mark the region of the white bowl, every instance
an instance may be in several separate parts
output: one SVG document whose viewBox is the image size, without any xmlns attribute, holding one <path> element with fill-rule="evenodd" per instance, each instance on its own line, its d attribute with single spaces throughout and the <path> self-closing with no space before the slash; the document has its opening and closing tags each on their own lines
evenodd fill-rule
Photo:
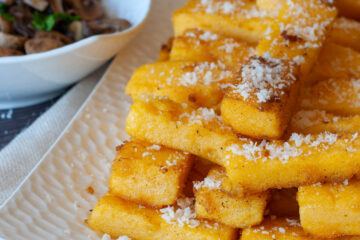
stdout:
<svg viewBox="0 0 360 240">
<path fill-rule="evenodd" d="M 95 70 L 111 58 L 135 36 L 139 32 L 147 17 L 151 6 L 151 0 L 103 0 L 103 4 L 107 15 L 113 18 L 124 18 L 131 22 L 132 27 L 122 32 L 110 34 L 93 36 L 63 47 L 42 53 L 20 56 L 0 57 L 0 109 L 30 105 L 38 103 L 54 97 L 70 85 L 81 79 Z"/>
</svg>

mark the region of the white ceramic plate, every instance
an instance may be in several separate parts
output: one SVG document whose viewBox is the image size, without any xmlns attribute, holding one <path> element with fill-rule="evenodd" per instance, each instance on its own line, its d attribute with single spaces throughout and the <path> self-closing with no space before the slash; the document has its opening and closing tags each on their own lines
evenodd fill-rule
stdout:
<svg viewBox="0 0 360 240">
<path fill-rule="evenodd" d="M 124 88 L 134 69 L 145 63 L 155 61 L 161 45 L 172 35 L 171 12 L 185 4 L 186 0 L 154 0 L 151 13 L 144 30 L 115 60 L 101 81 L 91 97 L 66 130 L 64 134 L 21 187 L 7 204 L 0 211 L 0 237 L 11 240 L 24 239 L 48 240 L 57 239 L 100 239 L 100 235 L 88 228 L 84 221 L 100 196 L 106 192 L 110 174 L 110 167 L 115 154 L 115 147 L 128 137 L 124 131 L 125 121 L 131 101 L 124 93 Z M 92 195 L 86 191 L 87 186 L 92 186 L 96 192 Z"/>
<path fill-rule="evenodd" d="M 78 81 L 99 67 L 112 57 L 132 39 L 139 32 L 142 27 L 150 8 L 151 0 L 103 0 L 104 7 L 107 15 L 113 18 L 124 18 L 128 20 L 132 23 L 132 27 L 124 31 L 112 34 L 93 36 L 63 47 L 42 53 L 20 56 L 0 57 L 0 109 L 31 105 L 53 97 L 60 93 L 66 87 Z"/>
</svg>

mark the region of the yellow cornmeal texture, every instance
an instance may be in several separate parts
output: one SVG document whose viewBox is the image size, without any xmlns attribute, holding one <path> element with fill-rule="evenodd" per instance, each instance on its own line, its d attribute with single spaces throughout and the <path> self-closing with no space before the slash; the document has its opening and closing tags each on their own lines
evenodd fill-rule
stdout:
<svg viewBox="0 0 360 240">
<path fill-rule="evenodd" d="M 329 33 L 328 41 L 334 42 L 340 45 L 347 47 L 352 48 L 355 50 L 360 51 L 360 22 L 350 19 L 342 17 L 338 18 L 336 18 L 333 24 L 332 29 Z"/>
<path fill-rule="evenodd" d="M 127 118 L 126 127 L 126 132 L 131 136 L 135 138 L 163 145 L 172 148 L 182 150 L 212 161 L 221 165 L 221 149 L 229 143 L 237 141 L 237 136 L 231 129 L 222 122 L 221 118 L 217 115 L 213 109 L 201 108 L 196 110 L 188 108 L 184 108 L 179 104 L 174 103 L 168 100 L 163 100 L 149 99 L 146 101 L 135 101 Z"/>
<path fill-rule="evenodd" d="M 196 190 L 196 197 L 195 210 L 198 217 L 211 220 L 236 228 L 244 228 L 258 224 L 262 221 L 268 193 L 268 192 L 251 195 L 240 195 L 234 194 L 222 186 L 224 179 L 228 179 L 224 169 L 220 167 L 214 167 L 209 173 L 205 180 L 194 185 Z"/>
<path fill-rule="evenodd" d="M 350 181 L 346 180 L 342 183 L 319 184 L 307 186 L 303 186 L 299 188 L 298 196 L 297 196 L 300 208 L 300 216 L 301 224 L 304 230 L 314 235 L 325 237 L 330 237 L 346 235 L 360 235 L 360 181 L 356 180 Z"/>
<path fill-rule="evenodd" d="M 360 171 L 360 137 L 356 134 L 345 134 L 341 135 L 328 133 L 324 133 L 316 135 L 310 135 L 292 134 L 289 141 L 272 141 L 254 142 L 250 140 L 241 140 L 239 144 L 234 144 L 225 148 L 223 158 L 223 162 L 230 179 L 234 185 L 238 184 L 251 191 L 260 192 L 272 188 L 286 188 L 297 187 L 306 184 L 312 184 L 321 181 L 334 181 L 351 177 Z"/>
<path fill-rule="evenodd" d="M 267 210 L 269 211 L 269 215 L 274 215 L 280 217 L 298 217 L 299 213 L 299 207 L 296 198 L 297 188 L 288 188 L 284 189 L 275 189 L 271 190 L 270 194 L 270 198 L 267 205 Z"/>
<path fill-rule="evenodd" d="M 323 43 L 325 40 L 328 29 L 335 18 L 337 14 L 336 8 L 331 7 L 321 0 L 308 1 L 298 0 L 293 0 L 289 1 L 284 1 L 278 15 L 274 20 L 269 29 L 258 45 L 254 53 L 260 56 L 269 54 L 272 58 L 285 58 L 294 61 L 300 65 L 302 79 L 307 76 L 316 60 Z M 273 3 L 276 7 L 279 0 L 269 0 L 269 4 Z"/>
<path fill-rule="evenodd" d="M 108 234 L 114 238 L 125 235 L 133 239 L 146 240 L 174 240 L 172 239 L 185 240 L 191 239 L 198 240 L 202 240 L 206 239 L 213 240 L 233 240 L 236 235 L 236 230 L 222 225 L 209 222 L 205 223 L 198 220 L 199 226 L 193 228 L 186 225 L 182 226 L 176 224 L 168 223 L 165 219 L 161 217 L 162 213 L 158 210 L 136 204 L 111 195 L 106 195 L 100 199 L 90 215 L 88 223 L 91 228 L 96 231 Z"/>
<path fill-rule="evenodd" d="M 184 32 L 184 34 L 174 39 L 170 55 L 170 59 L 173 61 L 178 61 L 178 60 L 218 62 L 219 61 L 229 67 L 236 71 L 240 70 L 241 66 L 253 51 L 254 50 L 254 46 L 250 44 L 242 42 L 232 38 L 227 38 L 217 34 L 211 33 L 212 32 L 198 29 L 191 29 Z"/>
<path fill-rule="evenodd" d="M 334 2 L 339 11 L 339 15 L 344 16 L 349 18 L 353 18 L 359 20 L 360 20 L 360 2 L 357 0 L 335 0 Z"/>
<path fill-rule="evenodd" d="M 354 78 L 345 77 L 343 78 L 333 78 L 326 80 L 324 80 L 306 87 L 302 91 L 300 101 L 300 107 L 304 109 L 315 109 L 324 110 L 330 113 L 338 115 L 352 115 L 360 113 L 360 79 Z"/>
<path fill-rule="evenodd" d="M 298 219 L 294 218 L 279 218 L 277 219 L 267 219 L 260 225 L 255 227 L 244 229 L 241 236 L 240 240 L 328 240 L 328 238 L 323 238 L 310 235 L 303 230 L 300 226 Z M 359 240 L 360 237 L 340 237 L 338 238 L 333 238 L 333 240 Z"/>
<path fill-rule="evenodd" d="M 109 189 L 113 194 L 126 199 L 137 202 L 141 204 L 159 207 L 166 205 L 170 205 L 175 203 L 183 188 L 192 164 L 193 156 L 190 154 L 186 154 L 180 151 L 173 150 L 165 147 L 144 142 L 134 140 L 127 142 L 120 146 L 112 167 L 112 172 Z"/>
<path fill-rule="evenodd" d="M 182 35 L 187 29 L 198 28 L 211 31 L 225 36 L 237 38 L 244 41 L 254 43 L 258 42 L 267 28 L 270 18 L 266 12 L 258 9 L 254 1 L 248 0 L 240 1 L 232 0 L 228 1 L 216 0 L 191 0 L 186 5 L 186 6 L 175 11 L 172 18 L 175 35 L 175 37 Z"/>
<path fill-rule="evenodd" d="M 350 48 L 344 47 L 340 45 L 332 43 L 326 43 L 322 49 L 318 59 L 312 71 L 307 80 L 307 82 L 314 82 L 324 80 L 331 78 L 338 78 L 345 77 L 360 78 L 360 71 L 359 67 L 360 65 L 360 53 Z"/>
<path fill-rule="evenodd" d="M 334 115 L 321 110 L 300 110 L 293 116 L 288 130 L 290 134 L 294 132 L 306 134 L 316 134 L 321 133 L 325 131 L 336 133 L 355 133 L 359 131 L 360 127 L 360 116 L 358 115 L 350 116 L 346 117 Z"/>
<path fill-rule="evenodd" d="M 216 63 L 208 62 L 197 63 L 190 61 L 176 61 L 174 62 L 162 62 L 147 64 L 139 68 L 135 71 L 126 88 L 126 94 L 130 95 L 135 100 L 147 95 L 152 96 L 165 97 L 176 102 L 188 104 L 197 107 L 210 107 L 219 104 L 224 94 L 221 86 L 236 78 L 234 73 L 226 69 L 225 65 Z"/>
<path fill-rule="evenodd" d="M 225 96 L 221 104 L 221 115 L 225 123 L 233 127 L 236 132 L 248 136 L 256 138 L 277 139 L 282 136 L 286 128 L 297 99 L 299 84 L 297 73 L 293 71 L 295 67 L 284 61 L 257 57 L 253 57 L 244 65 L 240 78 L 234 81 L 226 91 Z M 245 67 L 248 70 L 244 71 Z"/>
</svg>

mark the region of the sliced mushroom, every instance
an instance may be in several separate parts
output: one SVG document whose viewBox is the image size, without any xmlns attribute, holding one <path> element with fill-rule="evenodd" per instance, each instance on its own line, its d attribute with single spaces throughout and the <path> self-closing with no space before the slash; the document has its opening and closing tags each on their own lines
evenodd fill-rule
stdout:
<svg viewBox="0 0 360 240">
<path fill-rule="evenodd" d="M 64 12 L 63 3 L 63 1 L 61 0 L 49 0 L 49 2 L 51 9 L 55 12 Z"/>
<path fill-rule="evenodd" d="M 45 52 L 54 49 L 64 46 L 64 43 L 58 40 L 53 39 L 49 38 L 34 38 L 36 39 L 31 39 L 25 42 L 25 50 L 26 54 L 31 54 Z"/>
<path fill-rule="evenodd" d="M 6 5 L 10 5 L 14 4 L 15 0 L 0 0 L 0 3 L 2 3 Z"/>
<path fill-rule="evenodd" d="M 18 21 L 14 22 L 13 22 L 12 26 L 13 30 L 13 32 L 17 34 L 26 38 L 30 38 L 34 37 L 36 30 L 32 24 L 30 23 L 26 23 Z"/>
<path fill-rule="evenodd" d="M 95 20 L 103 16 L 103 8 L 102 8 L 100 0 L 67 0 L 68 3 L 72 5 L 77 15 L 79 15 L 82 19 L 86 21 L 90 21 Z"/>
<path fill-rule="evenodd" d="M 23 48 L 26 38 L 21 37 L 16 35 L 9 34 L 0 32 L 0 47 L 5 48 L 19 49 Z"/>
<path fill-rule="evenodd" d="M 84 24 L 80 21 L 75 21 L 71 23 L 68 28 L 68 32 L 70 33 L 72 38 L 76 41 L 78 41 L 84 38 L 85 37 L 84 30 Z"/>
<path fill-rule="evenodd" d="M 16 18 L 16 21 L 29 22 L 33 20 L 33 12 L 31 8 L 27 5 L 22 2 L 17 2 L 16 5 L 14 5 L 10 6 L 8 11 L 9 13 L 10 14 Z"/>
<path fill-rule="evenodd" d="M 36 10 L 43 11 L 48 7 L 48 1 L 46 0 L 24 0 L 24 4 L 25 3 L 30 6 L 36 9 Z"/>
<path fill-rule="evenodd" d="M 55 31 L 51 31 L 47 32 L 43 31 L 37 31 L 35 34 L 34 38 L 49 38 L 63 42 L 65 44 L 69 44 L 73 42 L 70 38 L 63 34 L 59 32 Z"/>
<path fill-rule="evenodd" d="M 10 33 L 12 30 L 11 22 L 0 16 L 0 32 L 6 33 Z"/>
<path fill-rule="evenodd" d="M 131 23 L 124 19 L 103 19 L 94 21 L 88 23 L 88 25 L 93 34 L 98 34 L 111 33 L 125 30 L 131 26 Z"/>
<path fill-rule="evenodd" d="M 24 54 L 20 51 L 14 49 L 6 48 L 1 48 L 0 46 L 0 57 L 11 56 L 17 56 L 22 55 Z"/>
</svg>

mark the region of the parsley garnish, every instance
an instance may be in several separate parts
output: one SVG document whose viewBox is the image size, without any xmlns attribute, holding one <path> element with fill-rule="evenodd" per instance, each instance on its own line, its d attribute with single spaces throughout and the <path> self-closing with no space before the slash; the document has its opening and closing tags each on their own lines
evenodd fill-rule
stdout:
<svg viewBox="0 0 360 240">
<path fill-rule="evenodd" d="M 78 16 L 73 16 L 69 14 L 64 13 L 60 13 L 60 12 L 49 15 L 44 15 L 38 12 L 35 12 L 34 15 L 34 20 L 32 21 L 32 25 L 38 30 L 47 31 L 51 31 L 53 28 L 57 20 L 61 20 L 70 22 L 80 20 L 80 17 Z"/>
<path fill-rule="evenodd" d="M 15 17 L 14 17 L 8 13 L 7 12 L 7 6 L 5 4 L 1 3 L 0 4 L 0 16 L 7 20 L 11 22 L 15 21 Z"/>
</svg>

